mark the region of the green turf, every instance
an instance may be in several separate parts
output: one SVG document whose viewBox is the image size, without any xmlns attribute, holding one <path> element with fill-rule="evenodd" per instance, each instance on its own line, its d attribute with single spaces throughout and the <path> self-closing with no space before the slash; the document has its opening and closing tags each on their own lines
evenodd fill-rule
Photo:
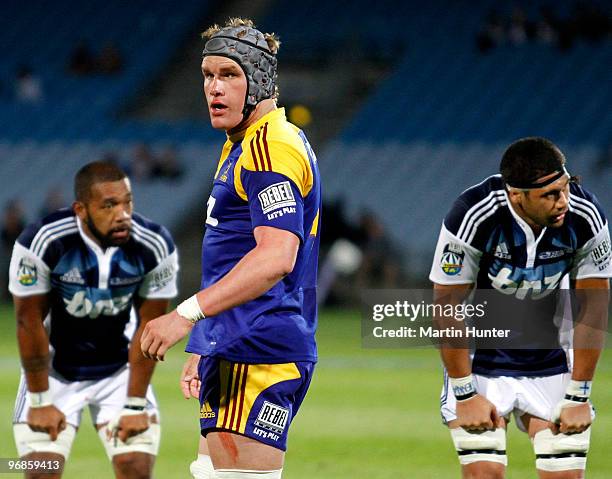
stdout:
<svg viewBox="0 0 612 479">
<path fill-rule="evenodd" d="M 440 422 L 438 404 L 441 374 L 437 352 L 428 350 L 363 350 L 360 344 L 360 323 L 358 315 L 345 312 L 326 311 L 321 314 L 318 338 L 321 358 L 309 393 L 291 429 L 284 479 L 454 478 L 459 477 L 457 461 L 447 432 Z M 197 403 L 183 400 L 178 388 L 178 376 L 184 355 L 178 347 L 156 371 L 154 382 L 162 413 L 162 444 L 156 467 L 156 478 L 188 478 L 188 466 L 195 454 L 198 440 Z M 12 311 L 6 307 L 0 310 L 0 408 L 0 457 L 14 457 L 16 453 L 12 439 L 11 424 L 12 410 L 19 372 Z M 610 478 L 612 455 L 606 453 L 612 424 L 612 355 L 605 351 L 599 368 L 593 397 L 598 413 L 592 437 L 588 478 L 593 479 Z M 99 478 L 112 477 L 111 469 L 89 420 L 85 415 L 64 478 Z M 528 439 L 511 425 L 508 448 L 510 459 L 508 479 L 534 478 L 534 459 Z"/>
</svg>

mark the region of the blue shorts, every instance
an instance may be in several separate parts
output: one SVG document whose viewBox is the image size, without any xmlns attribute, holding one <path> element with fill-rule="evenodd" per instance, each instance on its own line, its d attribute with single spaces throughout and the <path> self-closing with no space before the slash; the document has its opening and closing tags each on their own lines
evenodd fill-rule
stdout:
<svg viewBox="0 0 612 479">
<path fill-rule="evenodd" d="M 310 384 L 314 367 L 314 362 L 302 362 L 275 364 L 249 364 L 237 363 L 213 357 L 202 357 L 198 367 L 199 376 L 201 381 L 200 398 L 200 426 L 203 437 L 213 431 L 229 431 L 249 437 L 263 443 L 282 450 L 286 450 L 287 435 L 290 424 L 297 413 Z"/>
</svg>

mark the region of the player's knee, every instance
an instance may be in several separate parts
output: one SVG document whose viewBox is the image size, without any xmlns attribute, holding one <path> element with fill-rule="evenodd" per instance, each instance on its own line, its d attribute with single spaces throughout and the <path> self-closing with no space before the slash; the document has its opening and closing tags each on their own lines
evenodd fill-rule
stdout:
<svg viewBox="0 0 612 479">
<path fill-rule="evenodd" d="M 503 464 L 487 461 L 473 462 L 471 464 L 462 466 L 462 479 L 504 479 L 505 475 L 505 467 Z"/>
<path fill-rule="evenodd" d="M 193 479 L 214 479 L 215 477 L 214 473 L 215 473 L 211 458 L 205 454 L 198 454 L 198 458 L 190 464 L 190 472 Z"/>
<path fill-rule="evenodd" d="M 252 470 L 215 470 L 215 479 L 281 479 L 282 469 L 277 470 L 268 471 Z"/>
<path fill-rule="evenodd" d="M 568 472 L 563 476 L 564 478 L 569 474 L 574 474 L 577 478 L 581 477 L 581 473 L 586 467 L 586 458 L 590 443 L 590 427 L 581 433 L 569 435 L 565 434 L 553 434 L 551 430 L 547 428 L 535 434 L 532 441 L 536 458 L 536 466 L 538 470 L 554 473 L 555 472 Z M 568 471 L 575 471 L 571 473 Z"/>
<path fill-rule="evenodd" d="M 498 428 L 493 431 L 487 431 L 476 433 L 468 432 L 461 428 L 453 428 L 450 431 L 459 459 L 460 465 L 467 466 L 476 463 L 496 463 L 490 467 L 492 471 L 502 470 L 502 478 L 504 468 L 507 464 L 506 447 L 506 438 L 504 429 Z M 483 467 L 489 467 L 485 464 Z"/>
<path fill-rule="evenodd" d="M 127 453 L 123 454 L 114 455 L 112 462 L 118 477 L 124 477 L 132 479 L 146 479 L 151 478 L 154 460 L 154 456 L 144 453 Z"/>
<path fill-rule="evenodd" d="M 21 457 L 21 459 L 29 461 L 36 461 L 47 464 L 52 466 L 52 469 L 46 469 L 39 472 L 37 471 L 29 471 L 24 474 L 25 479 L 57 479 L 61 478 L 65 462 L 64 457 L 58 454 L 41 452 L 35 452 Z M 51 472 L 53 470 L 56 472 Z"/>
</svg>

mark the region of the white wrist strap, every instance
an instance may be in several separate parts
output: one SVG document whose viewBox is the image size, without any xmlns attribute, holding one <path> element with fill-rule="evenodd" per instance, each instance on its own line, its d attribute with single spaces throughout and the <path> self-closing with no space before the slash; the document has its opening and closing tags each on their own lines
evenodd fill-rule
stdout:
<svg viewBox="0 0 612 479">
<path fill-rule="evenodd" d="M 46 390 L 41 392 L 29 392 L 29 398 L 30 408 L 40 408 L 52 405 L 52 397 L 50 391 Z"/>
<path fill-rule="evenodd" d="M 147 399 L 143 397 L 127 397 L 124 407 L 125 409 L 139 410 L 141 411 L 145 409 L 147 404 Z"/>
<path fill-rule="evenodd" d="M 566 390 L 566 395 L 574 397 L 589 398 L 591 394 L 592 386 L 592 381 L 582 381 L 570 380 Z"/>
<path fill-rule="evenodd" d="M 197 299 L 197 295 L 194 295 L 189 298 L 178 305 L 176 309 L 177 313 L 182 317 L 188 320 L 194 324 L 198 321 L 205 318 L 205 316 L 200 307 Z"/>
<path fill-rule="evenodd" d="M 468 399 L 476 394 L 476 389 L 474 383 L 474 379 L 472 374 L 468 375 L 468 376 L 460 378 L 455 378 L 449 377 L 450 383 L 454 394 L 457 400 L 464 400 Z"/>
</svg>

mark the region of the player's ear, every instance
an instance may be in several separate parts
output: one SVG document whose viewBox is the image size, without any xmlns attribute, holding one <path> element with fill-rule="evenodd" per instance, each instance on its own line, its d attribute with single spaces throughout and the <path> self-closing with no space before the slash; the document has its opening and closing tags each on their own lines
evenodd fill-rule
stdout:
<svg viewBox="0 0 612 479">
<path fill-rule="evenodd" d="M 510 190 L 507 190 L 508 197 L 510 201 L 513 205 L 518 205 L 520 202 L 520 198 L 522 194 L 522 192 L 518 190 L 512 189 L 508 189 Z"/>
<path fill-rule="evenodd" d="M 83 221 L 86 219 L 87 214 L 86 210 L 85 205 L 83 202 L 79 201 L 74 201 L 72 205 L 72 208 L 75 214 Z"/>
</svg>

